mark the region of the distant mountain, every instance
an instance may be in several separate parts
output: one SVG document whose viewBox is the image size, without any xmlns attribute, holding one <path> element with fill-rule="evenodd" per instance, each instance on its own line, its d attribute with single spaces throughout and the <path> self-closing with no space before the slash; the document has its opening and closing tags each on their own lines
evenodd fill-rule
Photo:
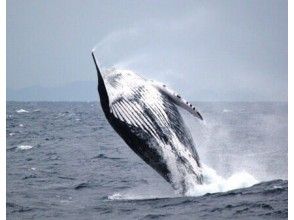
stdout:
<svg viewBox="0 0 294 220">
<path fill-rule="evenodd" d="M 25 88 L 19 89 L 11 89 L 7 88 L 7 101 L 94 101 L 98 100 L 97 86 L 97 82 L 91 81 L 79 81 L 75 82 L 61 86 L 51 87 L 33 86 Z"/>
</svg>

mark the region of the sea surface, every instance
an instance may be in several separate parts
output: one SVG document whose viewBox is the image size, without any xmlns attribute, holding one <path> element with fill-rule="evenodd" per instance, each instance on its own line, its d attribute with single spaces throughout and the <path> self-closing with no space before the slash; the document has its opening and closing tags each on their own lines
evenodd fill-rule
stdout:
<svg viewBox="0 0 294 220">
<path fill-rule="evenodd" d="M 204 119 L 203 123 L 184 112 L 181 112 L 192 134 L 202 164 L 207 167 L 212 181 L 200 189 L 194 189 L 187 197 L 176 194 L 167 182 L 133 153 L 108 124 L 98 102 L 7 102 L 7 144 L 6 148 L 7 166 L 7 219 L 205 219 L 279 219 L 288 217 L 288 144 L 288 104 L 284 102 L 234 102 L 194 102 Z"/>
</svg>

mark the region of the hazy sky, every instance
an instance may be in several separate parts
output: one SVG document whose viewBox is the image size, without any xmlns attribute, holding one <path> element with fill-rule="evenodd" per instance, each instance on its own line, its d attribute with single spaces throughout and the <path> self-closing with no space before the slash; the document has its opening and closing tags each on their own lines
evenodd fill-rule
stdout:
<svg viewBox="0 0 294 220">
<path fill-rule="evenodd" d="M 191 100 L 225 101 L 287 101 L 287 25 L 287 0 L 259 0 L 177 1 L 150 0 L 142 1 L 96 1 L 28 0 L 24 1 L 8 0 L 7 5 L 7 87 L 17 89 L 35 85 L 48 86 L 57 86 L 76 81 L 96 81 L 96 73 L 90 54 L 92 48 L 96 45 L 96 53 L 102 67 L 115 66 L 134 70 L 145 76 L 168 84 Z"/>
</svg>

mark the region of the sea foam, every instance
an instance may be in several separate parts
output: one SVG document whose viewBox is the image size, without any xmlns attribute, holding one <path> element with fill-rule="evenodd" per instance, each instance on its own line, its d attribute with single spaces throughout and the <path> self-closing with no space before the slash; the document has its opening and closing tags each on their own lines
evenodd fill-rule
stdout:
<svg viewBox="0 0 294 220">
<path fill-rule="evenodd" d="M 20 113 L 28 113 L 30 112 L 24 109 L 20 109 L 15 112 Z"/>
<path fill-rule="evenodd" d="M 20 145 L 16 148 L 23 150 L 28 150 L 34 147 L 30 145 Z"/>
<path fill-rule="evenodd" d="M 204 181 L 202 185 L 196 184 L 189 186 L 189 187 L 186 193 L 186 196 L 200 196 L 205 194 L 210 193 L 224 192 L 240 188 L 252 187 L 251 186 L 258 183 L 258 180 L 253 176 L 245 171 L 238 172 L 234 174 L 227 178 L 225 178 L 217 174 L 217 172 L 213 169 L 203 164 L 203 177 Z"/>
<path fill-rule="evenodd" d="M 195 182 L 195 184 L 190 184 L 184 196 L 191 197 L 196 197 L 204 195 L 208 193 L 214 193 L 225 192 L 236 189 L 243 188 L 251 187 L 259 182 L 256 178 L 245 171 L 235 173 L 229 177 L 225 178 L 217 174 L 215 170 L 203 164 L 203 176 L 204 182 L 201 186 Z M 112 200 L 143 200 L 147 199 L 168 198 L 181 197 L 183 196 L 175 191 L 168 190 L 168 188 L 162 189 L 163 185 L 156 189 L 157 186 L 147 186 L 145 185 L 137 187 L 124 191 L 115 193 L 107 197 Z"/>
</svg>

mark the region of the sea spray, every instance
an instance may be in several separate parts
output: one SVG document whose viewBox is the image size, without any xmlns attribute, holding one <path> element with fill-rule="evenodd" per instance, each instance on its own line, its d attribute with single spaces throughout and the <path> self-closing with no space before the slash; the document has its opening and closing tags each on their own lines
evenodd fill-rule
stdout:
<svg viewBox="0 0 294 220">
<path fill-rule="evenodd" d="M 188 196 L 199 196 L 203 195 L 207 193 L 211 193 L 224 192 L 236 189 L 241 188 L 249 187 L 259 182 L 251 175 L 245 171 L 235 173 L 229 177 L 225 178 L 217 174 L 215 170 L 204 164 L 203 165 L 203 183 L 202 185 L 196 184 L 190 185 L 185 195 Z"/>
<path fill-rule="evenodd" d="M 193 183 L 189 180 L 186 181 L 189 182 L 187 191 L 184 196 L 195 197 L 201 196 L 209 193 L 213 193 L 224 192 L 236 189 L 243 188 L 251 187 L 259 182 L 255 177 L 245 171 L 233 173 L 229 178 L 225 178 L 217 174 L 215 170 L 204 164 L 203 165 L 203 183 L 204 184 L 200 185 L 195 182 Z M 108 199 L 113 200 L 142 200 L 146 199 L 167 198 L 182 197 L 183 195 L 177 192 L 172 190 L 168 187 L 163 190 L 161 185 L 160 189 L 155 186 L 151 186 L 154 188 L 150 188 L 150 185 L 143 185 L 124 191 L 120 192 L 116 192 L 108 197 Z"/>
</svg>

